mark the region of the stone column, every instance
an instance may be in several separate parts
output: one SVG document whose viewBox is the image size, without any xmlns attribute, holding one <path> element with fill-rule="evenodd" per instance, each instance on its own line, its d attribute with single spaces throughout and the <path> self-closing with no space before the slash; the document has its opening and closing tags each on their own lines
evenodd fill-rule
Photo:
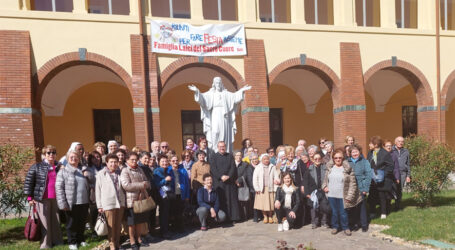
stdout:
<svg viewBox="0 0 455 250">
<path fill-rule="evenodd" d="M 354 5 L 354 1 L 348 0 L 350 1 L 333 1 L 334 15 L 334 25 L 337 26 L 354 26 L 356 25 L 355 20 Z"/>
<path fill-rule="evenodd" d="M 202 0 L 190 0 L 190 5 L 191 19 L 196 20 L 203 20 L 203 7 Z M 152 7 L 153 9 L 153 6 Z"/>
<path fill-rule="evenodd" d="M 0 73 L 0 144 L 10 143 L 17 144 L 22 146 L 34 148 L 43 144 L 43 137 L 41 121 L 41 114 L 39 108 L 36 108 L 33 102 L 35 93 L 32 86 L 31 71 L 31 49 L 29 31 L 0 30 L 0 37 Z"/>
<path fill-rule="evenodd" d="M 253 0 L 249 1 L 238 1 L 238 13 L 239 21 L 242 22 L 256 22 L 258 18 L 257 15 L 257 2 L 256 0 Z"/>
<path fill-rule="evenodd" d="M 417 25 L 418 29 L 429 30 L 435 30 L 436 24 L 436 6 L 434 1 L 416 1 L 418 2 L 417 11 L 418 16 L 417 19 Z"/>
<path fill-rule="evenodd" d="M 306 23 L 305 18 L 305 10 L 304 1 L 302 0 L 291 0 L 291 23 L 300 24 L 304 24 Z"/>
<path fill-rule="evenodd" d="M 73 13 L 81 14 L 85 14 L 88 13 L 88 1 L 86 0 L 73 0 Z"/>
<path fill-rule="evenodd" d="M 380 3 L 380 13 L 381 27 L 386 28 L 397 28 L 396 22 L 395 5 L 395 0 L 381 0 Z"/>
<path fill-rule="evenodd" d="M 253 87 L 253 88 L 245 93 L 245 99 L 242 103 L 241 107 L 242 121 L 242 136 L 245 138 L 250 138 L 258 148 L 260 152 L 264 152 L 266 148 L 270 147 L 269 116 L 268 91 L 267 72 L 264 43 L 264 40 L 259 40 L 247 39 L 247 49 L 248 55 L 244 57 L 244 62 L 245 82 Z"/>
<path fill-rule="evenodd" d="M 332 95 L 334 99 L 334 134 L 336 147 L 343 146 L 344 144 L 344 138 L 348 135 L 355 136 L 357 141 L 362 147 L 366 153 L 367 140 L 366 135 L 366 108 L 362 66 L 359 44 L 357 43 L 340 43 L 341 77 L 341 82 L 339 86 Z"/>
</svg>

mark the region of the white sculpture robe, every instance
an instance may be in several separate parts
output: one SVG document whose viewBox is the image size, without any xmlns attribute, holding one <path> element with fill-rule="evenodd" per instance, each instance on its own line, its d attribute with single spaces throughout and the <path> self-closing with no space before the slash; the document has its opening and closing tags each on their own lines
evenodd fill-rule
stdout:
<svg viewBox="0 0 455 250">
<path fill-rule="evenodd" d="M 244 91 L 238 91 L 234 93 L 230 92 L 223 88 L 223 91 L 217 91 L 213 88 L 204 93 L 195 93 L 195 101 L 199 103 L 201 108 L 201 119 L 203 123 L 203 131 L 208 142 L 208 148 L 212 149 L 214 152 L 218 152 L 217 145 L 219 141 L 224 141 L 226 144 L 226 152 L 232 152 L 233 148 L 234 137 L 237 131 L 235 118 L 235 114 L 237 110 L 237 106 L 244 98 Z"/>
</svg>

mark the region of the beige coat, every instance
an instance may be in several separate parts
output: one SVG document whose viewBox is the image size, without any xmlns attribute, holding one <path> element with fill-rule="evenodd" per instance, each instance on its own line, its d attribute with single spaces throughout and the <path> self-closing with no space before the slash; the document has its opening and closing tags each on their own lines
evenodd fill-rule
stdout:
<svg viewBox="0 0 455 250">
<path fill-rule="evenodd" d="M 101 171 L 97 173 L 96 180 L 95 190 L 96 198 L 96 203 L 98 208 L 102 208 L 104 210 L 110 210 L 126 206 L 125 197 L 125 192 L 121 184 L 121 179 L 118 175 L 118 196 L 115 188 L 114 183 L 111 178 L 107 166 L 101 170 Z"/>
<path fill-rule="evenodd" d="M 358 205 L 362 201 L 362 197 L 359 192 L 357 185 L 355 174 L 353 170 L 347 161 L 344 161 L 343 164 L 344 172 L 343 170 L 344 176 L 343 201 L 344 207 L 345 209 L 354 207 Z M 322 184 L 322 189 L 328 188 L 328 177 L 331 172 L 334 165 L 333 161 L 326 164 L 326 171 L 323 183 Z M 351 202 L 347 202 L 348 199 Z"/>
<path fill-rule="evenodd" d="M 256 192 L 263 192 L 264 188 L 264 178 L 263 180 L 264 172 L 264 165 L 261 163 L 255 167 L 253 174 L 253 186 Z M 277 188 L 281 185 L 276 185 L 274 184 L 274 180 L 276 180 L 280 181 L 281 175 L 281 174 L 280 170 L 276 168 L 273 164 L 270 164 L 269 173 L 267 173 L 269 177 L 269 183 L 268 188 L 269 192 L 276 192 Z"/>
<path fill-rule="evenodd" d="M 144 188 L 144 182 L 147 183 L 149 189 L 150 185 L 147 178 L 142 169 L 138 167 L 134 169 L 128 166 L 128 167 L 122 169 L 121 176 L 121 183 L 124 190 L 126 191 L 127 205 L 128 209 L 133 207 L 133 202 L 139 199 L 139 195 Z M 147 195 L 146 192 L 143 192 L 143 198 L 147 198 L 144 196 Z"/>
</svg>

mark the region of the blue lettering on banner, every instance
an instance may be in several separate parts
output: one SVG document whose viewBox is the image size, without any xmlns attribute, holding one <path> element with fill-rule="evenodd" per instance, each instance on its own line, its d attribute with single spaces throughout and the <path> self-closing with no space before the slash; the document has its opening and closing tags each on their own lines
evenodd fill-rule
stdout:
<svg viewBox="0 0 455 250">
<path fill-rule="evenodd" d="M 203 39 L 202 34 L 190 34 L 190 39 L 193 41 L 201 41 L 202 43 Z"/>
<path fill-rule="evenodd" d="M 179 44 L 188 45 L 190 44 L 190 40 L 185 38 L 179 38 Z"/>
<path fill-rule="evenodd" d="M 175 31 L 184 31 L 189 32 L 189 26 L 185 24 L 177 24 L 173 23 L 172 25 L 172 29 Z"/>
</svg>

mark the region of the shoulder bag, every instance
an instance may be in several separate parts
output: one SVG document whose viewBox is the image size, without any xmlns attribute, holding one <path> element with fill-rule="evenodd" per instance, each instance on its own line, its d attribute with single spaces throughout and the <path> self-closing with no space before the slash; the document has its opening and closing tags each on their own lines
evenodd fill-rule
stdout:
<svg viewBox="0 0 455 250">
<path fill-rule="evenodd" d="M 244 185 L 243 186 L 238 188 L 238 200 L 241 201 L 248 201 L 250 197 L 250 194 L 249 189 L 246 183 L 244 176 L 242 176 L 243 181 Z"/>
<path fill-rule="evenodd" d="M 134 213 L 138 214 L 139 213 L 143 213 L 151 210 L 155 208 L 156 206 L 156 204 L 152 197 L 151 197 L 146 194 L 147 198 L 143 199 L 141 199 L 142 195 L 145 192 L 141 192 L 139 195 L 139 200 L 134 201 L 133 204 L 133 209 Z"/>
<path fill-rule="evenodd" d="M 30 206 L 29 215 L 25 225 L 24 232 L 25 238 L 30 241 L 39 241 L 41 238 L 41 225 L 36 209 L 36 205 Z"/>
<path fill-rule="evenodd" d="M 98 236 L 104 236 L 108 234 L 108 226 L 106 218 L 104 213 L 99 213 L 98 216 L 94 229 Z"/>
</svg>

